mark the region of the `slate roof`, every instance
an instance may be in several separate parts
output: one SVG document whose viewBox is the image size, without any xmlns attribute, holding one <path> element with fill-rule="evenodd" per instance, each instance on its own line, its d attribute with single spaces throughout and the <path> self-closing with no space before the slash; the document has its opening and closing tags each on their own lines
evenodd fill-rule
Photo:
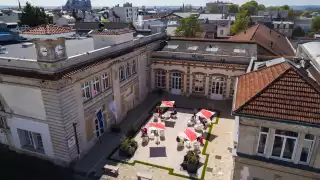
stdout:
<svg viewBox="0 0 320 180">
<path fill-rule="evenodd" d="M 272 66 L 248 73 L 238 77 L 238 81 L 235 104 L 233 113 L 240 115 L 248 115 L 257 116 L 263 118 L 268 118 L 316 124 L 320 124 L 320 88 L 318 84 L 305 74 L 305 70 L 297 68 L 287 62 L 283 62 Z"/>
<path fill-rule="evenodd" d="M 258 25 L 253 26 L 246 30 L 231 37 L 230 40 L 245 41 L 251 41 L 255 42 L 259 45 L 267 50 L 273 54 L 277 56 L 295 56 L 295 52 L 292 48 L 290 43 L 285 36 L 272 29 L 271 29 L 266 26 L 262 24 L 258 24 Z M 272 47 L 271 45 L 272 42 Z"/>
<path fill-rule="evenodd" d="M 136 32 L 128 28 L 123 28 L 125 29 L 108 29 L 98 30 L 100 29 L 93 30 L 88 34 L 92 35 L 119 35 L 129 33 L 131 33 Z"/>
<path fill-rule="evenodd" d="M 30 28 L 22 32 L 22 34 L 35 35 L 49 35 L 60 34 L 73 32 L 74 31 L 70 28 L 65 27 L 61 27 L 46 25 L 48 26 L 40 26 L 32 28 Z"/>
</svg>

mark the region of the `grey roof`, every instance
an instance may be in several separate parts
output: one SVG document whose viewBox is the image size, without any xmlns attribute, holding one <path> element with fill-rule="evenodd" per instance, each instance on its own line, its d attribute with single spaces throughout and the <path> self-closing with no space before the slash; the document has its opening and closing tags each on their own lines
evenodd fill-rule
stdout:
<svg viewBox="0 0 320 180">
<path fill-rule="evenodd" d="M 200 13 L 190 12 L 185 12 L 179 13 L 181 12 L 177 12 L 173 13 L 177 16 L 178 16 L 182 18 L 186 18 L 192 15 L 197 15 Z"/>
<path fill-rule="evenodd" d="M 168 45 L 163 48 L 162 51 L 180 52 L 189 53 L 210 54 L 217 55 L 236 56 L 240 56 L 251 57 L 256 55 L 256 51 L 257 47 L 256 44 L 235 43 L 227 42 L 208 42 L 189 40 L 191 41 L 175 40 L 170 40 L 169 42 L 168 40 Z M 237 52 L 237 50 L 245 50 L 245 52 L 243 53 Z M 211 50 L 213 51 L 206 51 L 208 47 L 209 49 L 211 44 Z M 195 46 L 197 46 L 196 50 L 193 50 Z"/>
<path fill-rule="evenodd" d="M 254 71 L 264 67 L 267 67 L 277 64 L 287 61 L 286 59 L 282 57 L 283 58 L 272 59 L 267 61 L 259 62 L 254 62 L 253 72 Z"/>
<path fill-rule="evenodd" d="M 30 59 L 36 59 L 37 57 L 36 50 L 34 45 L 26 48 L 22 48 L 22 44 L 9 44 L 11 45 L 5 45 L 2 47 L 6 48 L 6 51 L 8 53 L 0 54 L 0 57 L 9 57 L 13 58 Z M 93 43 L 93 39 L 91 38 L 87 38 L 85 39 L 80 39 L 66 40 L 66 44 L 67 54 L 69 57 L 75 55 L 94 50 Z"/>
<path fill-rule="evenodd" d="M 274 18 L 278 17 L 278 15 L 282 18 L 287 18 L 288 16 L 288 11 L 284 10 L 286 11 L 258 11 L 258 16 L 272 16 Z"/>
<path fill-rule="evenodd" d="M 197 19 L 203 19 L 214 20 L 218 20 L 222 19 L 223 15 L 224 14 L 200 14 L 199 18 Z"/>
<path fill-rule="evenodd" d="M 99 24 L 101 23 L 97 22 L 76 22 L 74 28 L 74 29 L 81 30 L 92 30 L 97 29 L 99 28 Z M 112 22 L 108 22 L 106 23 L 102 23 L 104 24 L 104 28 L 107 29 L 120 29 L 127 28 L 129 27 L 129 23 L 124 23 Z"/>
</svg>

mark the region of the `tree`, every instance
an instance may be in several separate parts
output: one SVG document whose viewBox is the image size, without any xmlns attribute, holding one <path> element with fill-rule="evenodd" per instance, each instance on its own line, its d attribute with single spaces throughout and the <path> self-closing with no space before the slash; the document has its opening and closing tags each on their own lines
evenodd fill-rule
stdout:
<svg viewBox="0 0 320 180">
<path fill-rule="evenodd" d="M 306 17 L 310 17 L 311 15 L 310 16 L 311 12 L 310 11 L 306 11 L 302 13 L 301 16 Z"/>
<path fill-rule="evenodd" d="M 261 4 L 259 4 L 258 7 L 258 11 L 265 11 L 266 9 L 265 5 Z"/>
<path fill-rule="evenodd" d="M 231 13 L 238 13 L 239 11 L 239 6 L 236 4 L 232 4 L 228 6 L 228 12 Z"/>
<path fill-rule="evenodd" d="M 297 27 L 293 29 L 292 36 L 295 37 L 301 37 L 305 36 L 305 33 L 303 29 L 299 26 L 297 26 Z"/>
<path fill-rule="evenodd" d="M 246 11 L 241 11 L 241 12 L 237 14 L 236 20 L 235 20 L 233 25 L 231 27 L 231 33 L 234 34 L 238 33 L 239 32 L 243 31 L 247 29 L 249 25 L 249 19 L 247 15 L 249 13 Z"/>
<path fill-rule="evenodd" d="M 243 4 L 240 8 L 241 12 L 242 11 L 246 10 L 247 11 L 247 15 L 249 16 L 257 14 L 258 11 L 260 10 L 264 10 L 266 9 L 264 5 L 260 4 L 259 4 L 254 0 L 250 0 L 252 1 L 249 1 Z"/>
<path fill-rule="evenodd" d="M 282 5 L 284 6 L 280 6 L 279 9 L 280 11 L 289 10 L 290 10 L 290 7 L 287 5 Z"/>
<path fill-rule="evenodd" d="M 209 13 L 211 13 L 215 14 L 219 13 L 219 9 L 217 7 L 213 6 L 212 5 L 209 9 Z"/>
<path fill-rule="evenodd" d="M 311 27 L 312 31 L 316 32 L 320 31 L 320 16 L 316 16 L 312 21 Z"/>
<path fill-rule="evenodd" d="M 175 31 L 175 34 L 179 36 L 190 37 L 195 37 L 197 31 L 198 32 L 200 29 L 200 23 L 197 16 L 196 15 L 192 15 L 186 18 L 182 18 L 180 21 L 179 25 Z"/>
<path fill-rule="evenodd" d="M 48 18 L 49 18 L 46 14 L 43 9 L 39 8 L 40 7 L 33 6 L 28 2 L 27 2 L 25 7 L 23 8 L 23 12 L 21 17 L 20 18 L 20 23 L 23 25 L 27 25 L 31 27 L 35 27 L 36 26 L 48 24 Z"/>
</svg>

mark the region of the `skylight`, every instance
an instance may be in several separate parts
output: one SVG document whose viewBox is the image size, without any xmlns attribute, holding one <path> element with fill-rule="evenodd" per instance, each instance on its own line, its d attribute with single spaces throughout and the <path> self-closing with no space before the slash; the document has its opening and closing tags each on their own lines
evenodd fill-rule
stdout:
<svg viewBox="0 0 320 180">
<path fill-rule="evenodd" d="M 171 49 L 177 49 L 179 45 L 167 45 L 166 48 Z"/>
<path fill-rule="evenodd" d="M 191 46 L 187 48 L 189 49 L 187 50 L 197 50 L 198 46 Z"/>
<path fill-rule="evenodd" d="M 247 51 L 244 49 L 234 49 L 234 51 L 232 52 L 239 53 L 245 53 Z"/>
<path fill-rule="evenodd" d="M 207 46 L 206 51 L 215 52 L 219 51 L 218 50 L 218 48 L 212 47 L 208 47 Z"/>
</svg>

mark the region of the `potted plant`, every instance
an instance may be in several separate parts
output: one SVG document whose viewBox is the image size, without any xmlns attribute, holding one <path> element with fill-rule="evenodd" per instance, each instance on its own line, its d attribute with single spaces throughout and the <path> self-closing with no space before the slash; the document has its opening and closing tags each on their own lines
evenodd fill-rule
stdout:
<svg viewBox="0 0 320 180">
<path fill-rule="evenodd" d="M 138 143 L 133 139 L 126 138 L 126 139 L 121 142 L 119 149 L 119 155 L 121 156 L 128 157 L 132 157 L 137 149 L 138 147 Z"/>
<path fill-rule="evenodd" d="M 196 173 L 198 168 L 199 162 L 200 157 L 198 156 L 196 152 L 192 151 L 188 151 L 186 156 L 185 156 L 184 160 L 187 166 L 187 171 L 190 173 Z"/>
</svg>

